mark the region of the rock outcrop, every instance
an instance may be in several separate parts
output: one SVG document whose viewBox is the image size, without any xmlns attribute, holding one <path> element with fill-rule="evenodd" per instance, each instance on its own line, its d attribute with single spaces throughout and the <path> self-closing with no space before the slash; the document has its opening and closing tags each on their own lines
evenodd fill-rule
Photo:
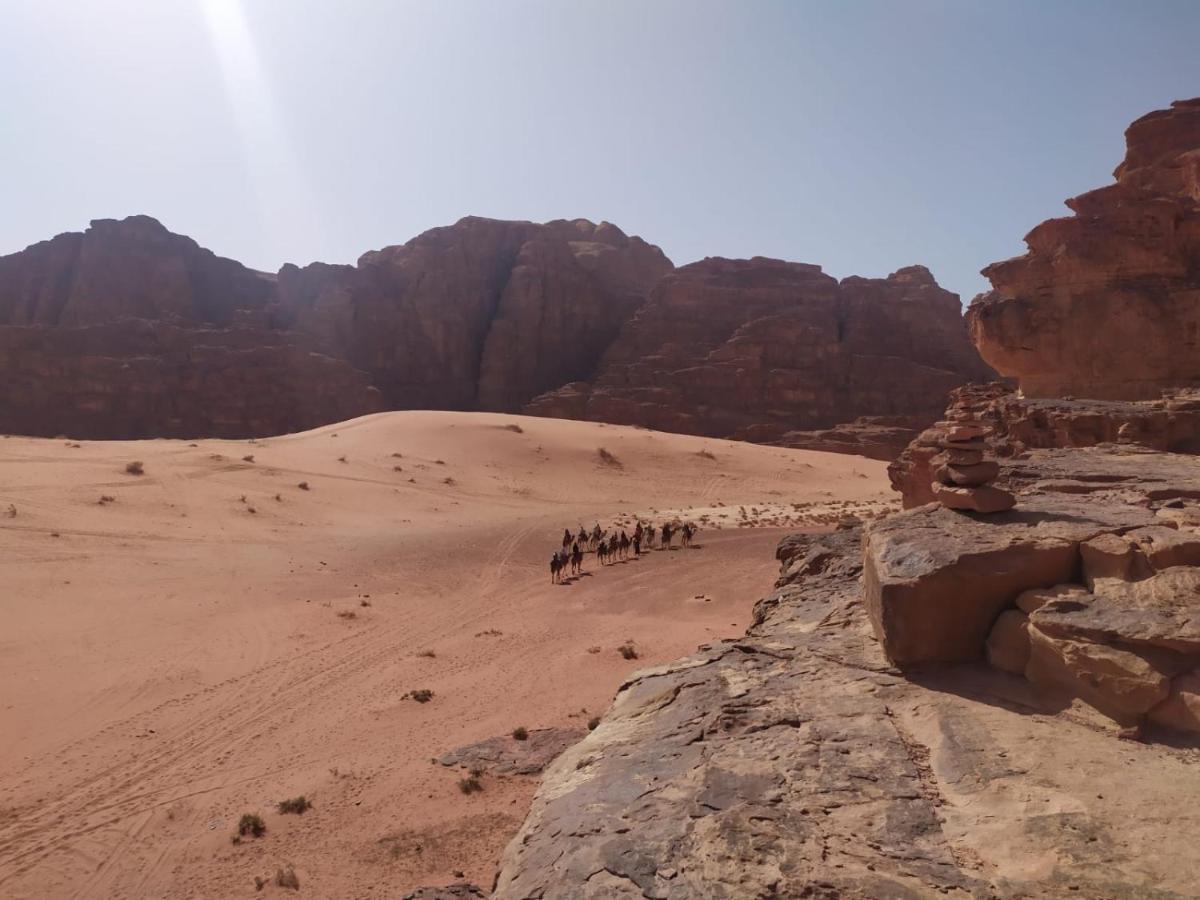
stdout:
<svg viewBox="0 0 1200 900">
<path fill-rule="evenodd" d="M 1002 374 L 1019 378 L 1022 391 L 1029 397 L 1083 397 L 1105 399 L 1151 399 L 1162 390 L 1200 384 L 1200 148 L 1200 98 L 1176 103 L 1138 119 L 1126 131 L 1127 155 L 1115 172 L 1115 183 L 1066 201 L 1074 216 L 1045 221 L 1026 236 L 1029 253 L 983 269 L 995 289 L 975 299 L 967 313 L 974 342 L 985 359 Z"/>
<path fill-rule="evenodd" d="M 948 416 L 967 412 L 989 426 L 988 449 L 1003 459 L 1018 460 L 1030 449 L 1079 448 L 1109 443 L 1175 453 L 1200 454 L 1200 392 L 1184 389 L 1166 393 L 1154 401 L 1115 401 L 1024 398 L 1001 383 L 965 386 L 952 392 Z M 893 488 L 900 492 L 906 509 L 934 501 L 931 481 L 936 468 L 933 462 L 949 424 L 940 421 L 918 435 L 888 467 Z"/>
<path fill-rule="evenodd" d="M 711 258 L 680 268 L 663 278 L 605 355 L 596 377 L 536 398 L 524 411 L 534 414 L 641 425 L 658 429 L 727 438 L 775 441 L 797 430 L 825 429 L 864 416 L 901 416 L 925 424 L 940 415 L 952 387 L 991 376 L 967 341 L 957 296 L 940 288 L 926 269 L 914 265 L 884 279 L 846 278 L 839 283 L 816 266 L 761 258 L 738 260 Z"/>
<path fill-rule="evenodd" d="M 1042 705 L 1038 686 L 974 663 L 909 681 L 890 665 L 873 636 L 859 583 L 862 557 L 857 529 L 821 536 L 795 536 L 779 547 L 784 570 L 776 591 L 759 603 L 746 636 L 702 647 L 695 656 L 636 674 L 622 689 L 598 728 L 550 765 L 524 826 L 505 851 L 493 897 L 743 898 L 810 897 L 855 900 L 883 897 L 1109 898 L 1115 896 L 1173 898 L 1193 895 L 1199 855 L 1183 822 L 1200 824 L 1199 791 L 1186 757 L 1166 747 L 1145 747 L 1135 756 L 1092 721 Z M 1198 714 L 1196 679 L 1180 675 L 1159 708 L 1183 719 Z"/>
</svg>

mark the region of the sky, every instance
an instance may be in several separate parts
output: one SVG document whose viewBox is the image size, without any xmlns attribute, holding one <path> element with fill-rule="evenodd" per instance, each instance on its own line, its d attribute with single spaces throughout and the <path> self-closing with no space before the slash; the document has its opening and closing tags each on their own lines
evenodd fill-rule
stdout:
<svg viewBox="0 0 1200 900">
<path fill-rule="evenodd" d="M 0 255 L 98 219 L 146 213 L 222 255 L 271 272 L 286 262 L 343 262 L 468 215 L 535 220 L 581 217 L 609 221 L 660 246 L 677 265 L 709 256 L 768 256 L 819 264 L 830 274 L 878 277 L 919 262 L 966 301 L 987 286 L 978 269 L 1024 251 L 1022 236 L 1047 217 L 1069 214 L 1061 200 L 1110 182 L 1129 122 L 1148 111 L 1200 93 L 1199 0 L 778 0 L 0 0 Z"/>
</svg>

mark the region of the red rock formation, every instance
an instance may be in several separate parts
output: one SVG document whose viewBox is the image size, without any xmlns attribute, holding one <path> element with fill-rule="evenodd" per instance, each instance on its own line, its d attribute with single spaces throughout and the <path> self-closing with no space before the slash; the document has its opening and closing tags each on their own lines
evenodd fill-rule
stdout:
<svg viewBox="0 0 1200 900">
<path fill-rule="evenodd" d="M 1019 459 L 1031 449 L 1078 448 L 1114 443 L 1185 454 L 1200 454 L 1200 393 L 1182 390 L 1152 401 L 1127 401 L 1032 399 L 1021 396 L 1002 383 L 966 386 L 952 392 L 948 416 L 970 411 L 991 427 L 990 447 L 999 457 Z M 949 421 L 938 422 L 916 437 L 888 468 L 893 488 L 902 494 L 905 509 L 922 505 L 934 500 L 930 485 L 933 473 L 932 461 Z"/>
<path fill-rule="evenodd" d="M 904 268 L 886 279 L 848 278 L 839 283 L 815 266 L 767 259 L 735 260 L 712 258 L 681 268 L 663 278 L 605 356 L 595 380 L 575 383 L 534 400 L 525 408 L 529 413 L 604 421 L 722 437 L 778 440 L 795 429 L 825 428 L 863 416 L 910 416 L 927 422 L 938 416 L 952 387 L 989 374 L 968 344 L 956 294 L 942 290 L 923 267 Z"/>
<path fill-rule="evenodd" d="M 1029 253 L 985 268 L 994 290 L 975 299 L 968 312 L 972 336 L 983 357 L 1003 374 L 1018 377 L 1025 395 L 1037 397 L 1074 396 L 1104 399 L 1146 399 L 1158 396 L 1162 389 L 1200 384 L 1200 148 L 1200 98 L 1151 113 L 1134 122 L 1126 132 L 1127 154 L 1115 173 L 1116 183 L 1066 201 L 1076 215 L 1045 221 L 1026 236 Z"/>
<path fill-rule="evenodd" d="M 364 255 L 357 266 L 285 266 L 278 276 L 265 275 L 215 255 L 147 217 L 96 221 L 84 234 L 66 234 L 0 259 L 0 328 L 10 377 L 0 388 L 0 431 L 97 437 L 196 434 L 247 436 L 343 419 L 382 407 L 514 409 L 540 391 L 591 374 L 599 357 L 660 275 L 672 267 L 660 250 L 606 223 L 556 221 L 543 225 L 469 218 L 447 228 L 434 229 L 403 245 Z M 312 397 L 312 410 L 299 413 L 291 400 Z M 174 330 L 128 324 L 138 322 L 174 325 Z M 312 383 L 323 372 L 329 390 Z M 171 403 L 162 399 L 166 390 L 179 393 Z M 135 375 L 160 383 L 133 384 Z M 240 333 L 218 334 L 236 324 Z"/>
<path fill-rule="evenodd" d="M 641 305 L 652 284 L 672 266 L 659 249 L 606 223 L 555 221 L 543 225 L 468 217 L 452 226 L 430 230 L 405 244 L 363 255 L 356 268 L 319 265 L 299 269 L 288 265 L 280 272 L 280 305 L 296 329 L 312 336 L 320 348 L 369 372 L 391 407 L 514 410 L 537 394 L 590 374 L 624 322 Z"/>
<path fill-rule="evenodd" d="M 0 391 L 0 431 L 14 433 L 96 439 L 250 437 L 293 432 L 383 409 L 382 398 L 364 376 L 342 361 L 311 352 L 288 342 L 285 335 L 263 329 L 241 328 L 218 329 L 184 328 L 162 322 L 128 319 L 113 323 L 68 329 L 44 327 L 0 327 L 0 369 L 5 375 Z"/>
</svg>

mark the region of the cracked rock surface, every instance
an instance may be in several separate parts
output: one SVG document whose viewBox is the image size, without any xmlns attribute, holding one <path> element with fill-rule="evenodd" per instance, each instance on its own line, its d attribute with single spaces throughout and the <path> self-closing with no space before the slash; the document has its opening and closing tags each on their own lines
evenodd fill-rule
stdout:
<svg viewBox="0 0 1200 900">
<path fill-rule="evenodd" d="M 1200 892 L 1200 851 L 1189 837 L 1200 824 L 1200 781 L 1192 748 L 1123 742 L 1085 708 L 1045 706 L 1028 682 L 975 663 L 899 675 L 876 644 L 860 597 L 861 537 L 854 530 L 821 536 L 791 536 L 779 549 L 783 571 L 776 592 L 758 603 L 754 623 L 743 638 L 705 646 L 695 655 L 636 675 L 619 693 L 601 725 L 550 765 L 524 826 L 504 854 L 493 896 L 503 898 L 653 898 L 1184 897 Z"/>
</svg>

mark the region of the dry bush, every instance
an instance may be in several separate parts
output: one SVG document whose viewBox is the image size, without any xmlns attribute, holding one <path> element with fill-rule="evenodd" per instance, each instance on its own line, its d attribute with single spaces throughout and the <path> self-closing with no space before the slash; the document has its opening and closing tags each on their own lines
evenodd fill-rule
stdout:
<svg viewBox="0 0 1200 900">
<path fill-rule="evenodd" d="M 424 649 L 426 650 L 419 651 L 416 655 L 420 657 L 431 658 L 436 658 L 436 652 L 431 649 Z"/>
<path fill-rule="evenodd" d="M 452 486 L 456 484 L 456 480 L 452 477 L 448 476 L 443 479 L 444 484 Z"/>
<path fill-rule="evenodd" d="M 633 660 L 639 658 L 639 653 L 631 641 L 628 641 L 617 648 L 622 657 L 627 660 Z"/>
<path fill-rule="evenodd" d="M 404 471 L 402 467 L 398 465 L 393 466 L 393 471 L 399 472 Z"/>
<path fill-rule="evenodd" d="M 300 489 L 306 491 L 310 490 L 310 487 L 307 481 L 302 481 L 296 486 Z"/>
<path fill-rule="evenodd" d="M 256 838 L 261 837 L 267 829 L 264 821 L 258 814 L 252 813 L 246 813 L 241 816 L 237 830 L 238 837 L 252 836 Z"/>
<path fill-rule="evenodd" d="M 526 741 L 529 736 L 528 730 L 523 726 L 519 726 L 513 730 L 512 735 L 513 738 L 518 741 Z"/>
<path fill-rule="evenodd" d="M 699 450 L 696 455 L 711 460 L 715 460 L 716 456 L 712 452 L 705 448 Z"/>
<path fill-rule="evenodd" d="M 352 610 L 342 610 L 337 612 L 337 616 L 344 619 L 349 620 L 357 618 L 357 613 Z"/>
<path fill-rule="evenodd" d="M 7 517 L 12 518 L 16 518 L 18 514 L 17 508 L 12 504 L 10 504 L 7 509 L 6 512 Z"/>
<path fill-rule="evenodd" d="M 429 689 L 418 689 L 410 692 L 407 696 L 419 703 L 427 703 L 432 699 L 434 692 Z"/>
<path fill-rule="evenodd" d="M 347 463 L 347 457 L 343 455 L 338 458 L 338 461 L 342 463 Z"/>
<path fill-rule="evenodd" d="M 519 434 L 523 434 L 524 430 L 521 425 L 514 423 L 510 423 L 502 427 L 508 431 Z"/>
<path fill-rule="evenodd" d="M 621 467 L 622 464 L 618 458 L 604 447 L 599 447 L 596 452 L 598 458 L 602 464 L 615 467 Z"/>
<path fill-rule="evenodd" d="M 292 865 L 284 867 L 278 868 L 275 877 L 275 884 L 280 887 L 298 891 L 300 887 L 300 883 Z"/>
<path fill-rule="evenodd" d="M 144 464 L 140 461 L 131 461 L 126 464 L 125 469 L 125 473 L 132 475 L 139 476 L 144 474 Z"/>
<path fill-rule="evenodd" d="M 477 777 L 473 775 L 459 780 L 458 785 L 461 792 L 468 795 L 477 792 L 481 792 L 483 789 L 482 781 Z"/>
<path fill-rule="evenodd" d="M 255 460 L 254 454 L 249 454 L 251 455 L 246 455 L 242 457 L 242 461 L 249 463 L 253 463 Z"/>
<path fill-rule="evenodd" d="M 303 794 L 294 798 L 287 799 L 278 803 L 277 807 L 279 814 L 302 814 L 312 808 L 312 804 Z"/>
</svg>

